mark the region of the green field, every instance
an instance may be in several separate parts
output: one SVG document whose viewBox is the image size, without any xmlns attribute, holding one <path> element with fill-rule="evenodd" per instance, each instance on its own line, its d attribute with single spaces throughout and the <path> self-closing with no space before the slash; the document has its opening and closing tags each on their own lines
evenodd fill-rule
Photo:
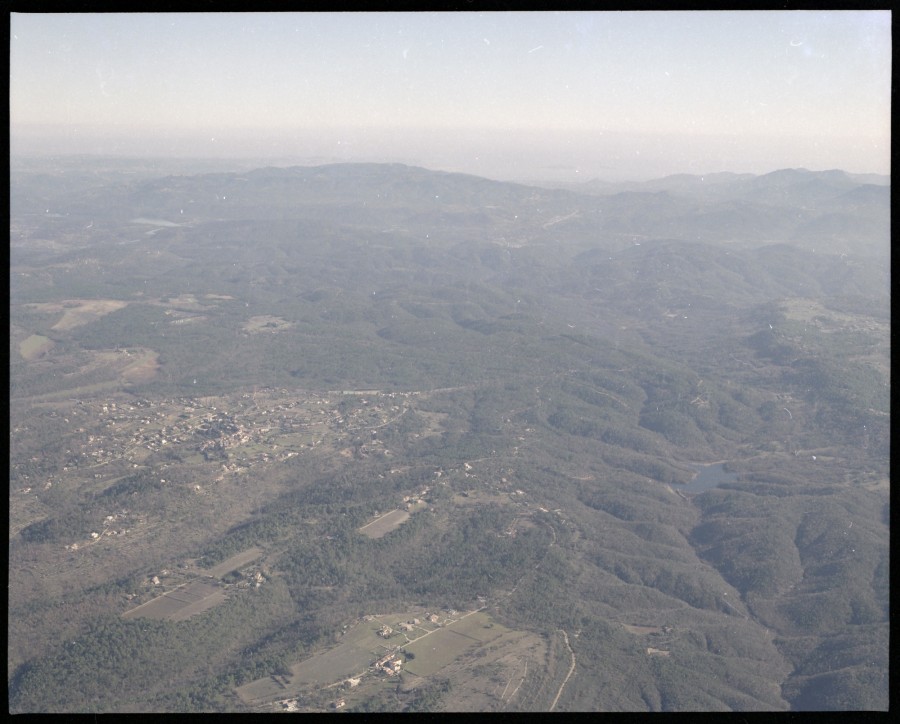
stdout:
<svg viewBox="0 0 900 724">
<path fill-rule="evenodd" d="M 19 351 L 23 358 L 30 361 L 37 359 L 44 355 L 56 344 L 48 338 L 40 335 L 32 335 L 19 343 Z"/>
<path fill-rule="evenodd" d="M 307 686 L 326 685 L 364 672 L 373 663 L 375 656 L 370 650 L 353 644 L 341 644 L 327 652 L 292 666 L 293 682 L 300 686 Z"/>
<path fill-rule="evenodd" d="M 443 629 L 426 638 L 408 646 L 407 650 L 415 654 L 415 659 L 407 664 L 406 668 L 410 673 L 420 676 L 430 676 L 454 661 L 465 652 L 478 644 L 475 640 L 448 629 Z"/>
<path fill-rule="evenodd" d="M 245 566 L 257 559 L 263 552 L 261 548 L 254 547 L 233 556 L 206 571 L 206 574 L 213 577 L 221 577 L 232 571 L 236 570 Z"/>
<path fill-rule="evenodd" d="M 360 532 L 369 537 L 374 539 L 381 538 L 389 532 L 397 528 L 411 516 L 408 512 L 396 509 L 384 514 L 359 529 Z"/>
<path fill-rule="evenodd" d="M 223 602 L 228 596 L 218 587 L 199 580 L 195 580 L 157 597 L 152 600 L 124 613 L 122 618 L 139 618 L 183 620 Z"/>
<path fill-rule="evenodd" d="M 258 704 L 282 697 L 296 696 L 309 689 L 331 685 L 351 677 L 372 672 L 371 666 L 377 658 L 404 641 L 403 635 L 395 635 L 386 640 L 376 634 L 384 624 L 396 629 L 397 623 L 412 618 L 416 614 L 396 613 L 376 616 L 353 627 L 344 636 L 341 643 L 328 650 L 292 665 L 290 677 L 265 677 L 239 687 L 236 693 L 247 703 Z M 511 630 L 493 621 L 487 613 L 478 612 L 468 614 L 443 628 L 432 628 L 430 624 L 417 627 L 410 635 L 419 637 L 403 647 L 414 655 L 403 668 L 416 676 L 429 676 Z"/>
<path fill-rule="evenodd" d="M 464 654 L 471 653 L 478 647 L 498 637 L 510 630 L 499 624 L 493 623 L 488 615 L 483 613 L 474 613 L 443 628 L 422 636 L 404 648 L 416 657 L 406 663 L 405 669 L 411 673 L 420 676 L 432 675 L 451 663 Z"/>
</svg>

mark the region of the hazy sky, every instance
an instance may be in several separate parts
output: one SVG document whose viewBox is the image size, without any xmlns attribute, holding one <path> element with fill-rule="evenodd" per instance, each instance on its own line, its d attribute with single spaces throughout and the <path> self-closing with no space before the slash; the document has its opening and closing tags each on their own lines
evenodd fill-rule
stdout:
<svg viewBox="0 0 900 724">
<path fill-rule="evenodd" d="M 724 170 L 759 173 L 785 167 L 888 173 L 890 140 L 891 16 L 888 11 L 679 12 L 281 13 L 12 14 L 11 19 L 10 119 L 12 152 L 191 156 L 264 156 L 279 160 L 393 160 L 502 178 L 539 179 L 644 178 L 678 172 L 703 173 Z"/>
</svg>

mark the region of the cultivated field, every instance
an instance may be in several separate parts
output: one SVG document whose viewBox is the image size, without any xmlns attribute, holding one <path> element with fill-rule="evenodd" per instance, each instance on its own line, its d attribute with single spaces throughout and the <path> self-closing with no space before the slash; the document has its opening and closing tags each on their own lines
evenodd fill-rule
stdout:
<svg viewBox="0 0 900 724">
<path fill-rule="evenodd" d="M 47 353 L 56 344 L 48 338 L 40 335 L 32 335 L 19 343 L 19 351 L 22 357 L 30 361 L 38 359 Z"/>
<path fill-rule="evenodd" d="M 410 513 L 397 509 L 384 514 L 367 524 L 358 529 L 363 534 L 373 539 L 380 538 L 401 525 L 410 518 Z"/>
<path fill-rule="evenodd" d="M 227 597 L 223 590 L 212 583 L 200 581 L 192 581 L 124 613 L 122 618 L 147 618 L 160 620 L 165 619 L 179 621 L 206 610 L 224 601 Z"/>
<path fill-rule="evenodd" d="M 253 316 L 244 324 L 243 329 L 249 332 L 279 331 L 294 326 L 292 323 L 282 318 L 270 315 Z"/>
<path fill-rule="evenodd" d="M 211 568 L 205 571 L 205 575 L 218 578 L 247 565 L 261 556 L 264 551 L 258 547 L 253 547 L 231 557 Z"/>
<path fill-rule="evenodd" d="M 417 642 L 408 646 L 408 650 L 415 654 L 416 658 L 407 665 L 407 670 L 411 673 L 423 677 L 433 675 L 479 643 L 477 640 L 470 638 L 450 629 L 445 629 L 436 632 L 425 640 Z"/>
<path fill-rule="evenodd" d="M 404 647 L 416 656 L 404 667 L 412 674 L 423 677 L 433 675 L 463 655 L 509 631 L 506 627 L 491 622 L 487 614 L 475 613 L 434 632 L 422 636 Z"/>
<path fill-rule="evenodd" d="M 159 355 L 155 351 L 147 349 L 140 349 L 129 352 L 134 359 L 124 368 L 120 374 L 123 381 L 134 383 L 144 382 L 152 380 L 156 375 L 160 367 L 158 359 Z"/>
<path fill-rule="evenodd" d="M 364 677 L 365 681 L 354 693 L 363 695 L 386 676 L 372 669 L 374 662 L 386 653 L 399 647 L 413 653 L 415 658 L 407 661 L 403 670 L 420 679 L 439 671 L 468 653 L 473 653 L 505 635 L 517 633 L 493 621 L 488 614 L 481 612 L 464 614 L 442 627 L 424 621 L 408 632 L 399 632 L 399 623 L 424 615 L 420 612 L 377 615 L 351 628 L 337 645 L 326 651 L 293 665 L 290 677 L 265 677 L 237 688 L 236 692 L 243 701 L 252 705 L 262 705 L 277 699 L 300 695 L 305 691 L 337 684 L 352 677 Z M 395 633 L 386 640 L 377 634 L 385 624 L 395 629 Z"/>
<path fill-rule="evenodd" d="M 100 300 L 69 300 L 61 302 L 41 303 L 25 306 L 31 306 L 41 311 L 52 313 L 62 312 L 62 317 L 53 325 L 52 329 L 62 331 L 69 330 L 88 323 L 126 306 L 129 302 L 118 300 Z"/>
<path fill-rule="evenodd" d="M 342 643 L 327 651 L 291 666 L 291 677 L 268 677 L 254 681 L 237 688 L 236 692 L 241 699 L 249 704 L 257 704 L 269 702 L 276 698 L 297 695 L 303 691 L 328 685 L 366 672 L 377 657 L 377 653 L 358 644 Z"/>
</svg>

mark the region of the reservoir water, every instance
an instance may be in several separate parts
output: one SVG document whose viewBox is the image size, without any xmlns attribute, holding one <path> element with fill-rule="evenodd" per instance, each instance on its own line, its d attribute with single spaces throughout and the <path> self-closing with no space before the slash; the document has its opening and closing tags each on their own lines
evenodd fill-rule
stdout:
<svg viewBox="0 0 900 724">
<path fill-rule="evenodd" d="M 696 465 L 692 466 L 697 471 L 697 475 L 689 484 L 681 486 L 677 489 L 687 493 L 699 493 L 726 483 L 735 482 L 738 476 L 734 473 L 725 472 L 723 463 L 717 463 L 706 465 Z"/>
</svg>

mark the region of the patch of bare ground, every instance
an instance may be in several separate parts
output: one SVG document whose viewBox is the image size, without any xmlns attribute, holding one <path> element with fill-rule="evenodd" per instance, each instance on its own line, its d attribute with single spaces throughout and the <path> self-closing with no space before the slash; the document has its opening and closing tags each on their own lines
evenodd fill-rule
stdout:
<svg viewBox="0 0 900 724">
<path fill-rule="evenodd" d="M 865 485 L 861 486 L 868 490 L 874 491 L 881 490 L 890 491 L 890 481 L 888 477 L 883 477 L 876 481 L 871 483 L 863 484 Z"/>
<path fill-rule="evenodd" d="M 56 344 L 48 338 L 40 335 L 32 335 L 19 343 L 19 352 L 22 357 L 30 362 L 41 358 L 47 354 L 53 347 Z"/>
<path fill-rule="evenodd" d="M 384 514 L 367 524 L 358 529 L 360 533 L 374 539 L 382 537 L 391 531 L 397 528 L 409 519 L 411 513 L 396 509 Z"/>
<path fill-rule="evenodd" d="M 221 603 L 228 597 L 223 590 L 217 586 L 203 581 L 193 581 L 165 593 L 124 613 L 122 618 L 137 618 L 166 619 L 176 621 L 181 621 Z"/>
<path fill-rule="evenodd" d="M 168 304 L 171 306 L 189 308 L 195 308 L 200 306 L 196 297 L 192 294 L 183 294 L 176 297 L 170 298 Z"/>
<path fill-rule="evenodd" d="M 538 634 L 519 630 L 507 631 L 482 647 L 458 659 L 440 671 L 440 677 L 451 679 L 452 689 L 442 704 L 447 711 L 471 712 L 522 710 L 521 702 L 525 701 L 531 686 L 546 664 L 547 646 L 546 640 Z"/>
<path fill-rule="evenodd" d="M 422 419 L 425 424 L 425 429 L 420 432 L 419 436 L 424 438 L 436 436 L 440 436 L 444 432 L 445 428 L 444 422 L 449 418 L 449 413 L 437 412 L 429 412 L 417 410 L 415 412 L 417 417 Z"/>
<path fill-rule="evenodd" d="M 101 372 L 111 377 L 110 382 L 119 381 L 127 383 L 138 383 L 150 381 L 155 377 L 160 367 L 158 359 L 158 353 L 151 349 L 143 348 L 128 348 L 130 349 L 98 350 L 83 353 L 86 358 L 79 367 L 75 375 L 85 375 L 96 372 Z"/>
<path fill-rule="evenodd" d="M 140 348 L 127 352 L 132 361 L 123 369 L 120 375 L 123 380 L 130 383 L 138 383 L 150 381 L 155 377 L 160 368 L 158 353 L 152 350 Z"/>
<path fill-rule="evenodd" d="M 277 332 L 295 326 L 290 322 L 280 317 L 269 315 L 261 315 L 252 317 L 244 324 L 243 329 L 248 332 L 254 333 L 265 332 Z"/>
<path fill-rule="evenodd" d="M 205 575 L 218 578 L 245 566 L 254 561 L 262 555 L 263 551 L 261 548 L 255 546 L 229 558 L 215 566 L 205 571 Z"/>
<path fill-rule="evenodd" d="M 96 300 L 68 300 L 60 302 L 40 303 L 25 305 L 39 311 L 51 313 L 62 313 L 62 317 L 52 326 L 52 330 L 66 331 L 93 321 L 128 305 L 127 301 L 117 300 L 100 299 Z"/>
<path fill-rule="evenodd" d="M 558 633 L 540 639 L 543 645 L 540 651 L 540 656 L 528 670 L 515 698 L 509 696 L 510 688 L 505 695 L 500 697 L 499 710 L 516 711 L 550 711 L 558 701 L 573 672 L 573 654 L 562 634 Z M 515 687 L 515 681 L 510 686 Z"/>
<path fill-rule="evenodd" d="M 463 493 L 455 494 L 451 499 L 454 504 L 462 506 L 483 505 L 492 503 L 504 505 L 513 503 L 508 493 L 490 493 L 482 491 L 466 491 Z"/>
</svg>

